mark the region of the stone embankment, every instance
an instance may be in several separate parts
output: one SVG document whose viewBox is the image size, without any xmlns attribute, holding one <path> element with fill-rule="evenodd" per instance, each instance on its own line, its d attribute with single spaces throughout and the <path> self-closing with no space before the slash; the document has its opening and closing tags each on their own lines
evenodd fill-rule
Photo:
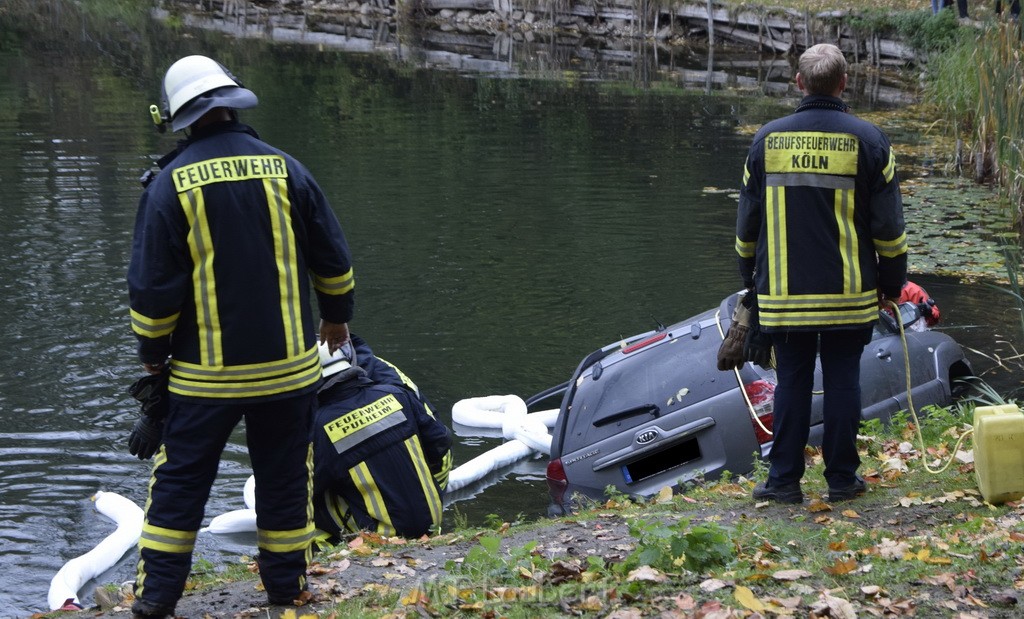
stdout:
<svg viewBox="0 0 1024 619">
<path fill-rule="evenodd" d="M 163 6 L 216 13 L 225 18 L 262 16 L 269 18 L 290 14 L 302 14 L 312 27 L 329 33 L 354 27 L 378 29 L 381 21 L 393 29 L 430 29 L 444 33 L 508 35 L 513 41 L 529 41 L 539 35 L 602 39 L 625 39 L 651 41 L 663 46 L 684 45 L 696 40 L 717 44 L 729 42 L 778 54 L 796 54 L 817 41 L 837 42 L 854 62 L 878 65 L 905 64 L 915 59 L 913 50 L 897 41 L 856 28 L 849 10 L 814 13 L 781 8 L 753 7 L 740 8 L 714 0 L 254 0 L 166 0 Z"/>
</svg>

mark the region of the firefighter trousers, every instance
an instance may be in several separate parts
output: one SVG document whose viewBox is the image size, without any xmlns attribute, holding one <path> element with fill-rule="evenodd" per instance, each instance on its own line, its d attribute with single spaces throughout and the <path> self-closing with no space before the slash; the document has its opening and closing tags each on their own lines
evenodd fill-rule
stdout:
<svg viewBox="0 0 1024 619">
<path fill-rule="evenodd" d="M 235 426 L 244 418 L 247 445 L 256 483 L 258 566 L 270 602 L 288 603 L 306 589 L 306 575 L 314 530 L 311 503 L 312 475 L 312 449 L 310 441 L 310 425 L 316 402 L 315 393 L 278 400 L 252 403 L 194 403 L 171 397 L 171 409 L 165 424 L 164 443 L 155 458 L 142 532 L 135 595 L 140 607 L 170 614 L 183 592 L 191 565 L 191 556 L 223 450 Z"/>
<path fill-rule="evenodd" d="M 820 353 L 823 383 L 823 435 L 822 450 L 825 466 L 824 475 L 830 487 L 845 487 L 852 483 L 860 463 L 856 442 L 861 415 L 860 360 L 865 345 L 870 339 L 870 329 L 842 329 L 804 332 L 796 331 L 772 334 L 776 354 L 778 382 L 775 392 L 773 428 L 774 440 L 769 456 L 771 464 L 768 483 L 771 487 L 800 482 L 805 469 L 804 448 L 808 442 L 811 419 L 814 375 L 816 356 Z"/>
</svg>

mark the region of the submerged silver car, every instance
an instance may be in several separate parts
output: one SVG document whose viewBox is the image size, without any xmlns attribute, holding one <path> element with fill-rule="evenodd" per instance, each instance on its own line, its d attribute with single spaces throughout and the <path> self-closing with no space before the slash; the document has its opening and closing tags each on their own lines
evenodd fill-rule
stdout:
<svg viewBox="0 0 1024 619">
<path fill-rule="evenodd" d="M 726 470 L 740 475 L 752 471 L 755 458 L 766 456 L 770 450 L 775 376 L 773 371 L 748 363 L 739 371 L 719 371 L 715 360 L 739 295 L 730 295 L 716 308 L 666 328 L 643 333 L 593 352 L 581 362 L 570 381 L 529 398 L 528 405 L 563 394 L 546 474 L 555 512 L 565 511 L 574 493 L 600 498 L 609 486 L 626 494 L 646 496 L 697 478 L 714 479 Z M 961 378 L 972 377 L 972 369 L 958 343 L 942 332 L 913 330 L 908 327 L 922 317 L 917 305 L 902 304 L 900 320 L 906 325 L 907 357 L 904 353 L 896 318 L 883 311 L 861 358 L 862 418 L 888 420 L 893 413 L 908 408 L 905 361 L 909 356 L 913 403 L 918 410 L 927 405 L 947 405 L 969 388 Z M 819 445 L 823 429 L 820 363 L 816 369 L 810 442 Z"/>
</svg>

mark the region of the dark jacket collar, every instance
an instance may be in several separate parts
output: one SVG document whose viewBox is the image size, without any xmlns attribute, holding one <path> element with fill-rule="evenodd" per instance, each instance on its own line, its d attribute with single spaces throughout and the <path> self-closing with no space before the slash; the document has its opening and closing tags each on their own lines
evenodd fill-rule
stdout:
<svg viewBox="0 0 1024 619">
<path fill-rule="evenodd" d="M 260 139 L 256 131 L 251 127 L 236 121 L 225 121 L 210 124 L 195 130 L 183 141 L 182 146 L 186 146 L 195 142 L 217 134 L 233 132 L 246 133 L 258 139 Z"/>
<path fill-rule="evenodd" d="M 178 141 L 174 150 L 166 154 L 157 161 L 157 167 L 161 170 L 165 168 L 182 152 L 193 143 L 214 135 L 233 132 L 249 134 L 255 138 L 260 139 L 256 131 L 250 126 L 234 121 L 226 121 L 207 125 L 194 131 L 184 138 Z M 148 171 L 141 180 L 144 187 L 148 185 L 156 175 Z"/>
<path fill-rule="evenodd" d="M 808 95 L 803 97 L 800 103 L 796 109 L 797 113 L 809 109 L 824 109 L 844 112 L 848 112 L 850 108 L 842 99 L 826 95 Z"/>
</svg>

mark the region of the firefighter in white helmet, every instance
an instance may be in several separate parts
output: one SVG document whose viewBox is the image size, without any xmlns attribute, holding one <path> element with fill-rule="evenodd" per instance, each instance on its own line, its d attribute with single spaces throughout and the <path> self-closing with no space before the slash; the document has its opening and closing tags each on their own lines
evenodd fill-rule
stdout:
<svg viewBox="0 0 1024 619">
<path fill-rule="evenodd" d="M 443 495 L 451 465 L 451 432 L 436 417 L 428 401 L 414 384 L 396 367 L 374 355 L 365 341 L 353 334 L 351 343 L 331 354 L 326 346 L 320 346 L 325 381 L 319 391 L 319 406 L 313 425 L 315 471 L 314 480 L 314 506 L 317 527 L 333 540 L 360 530 L 368 530 L 387 536 L 419 537 L 435 530 L 441 524 Z"/>
<path fill-rule="evenodd" d="M 132 328 L 138 339 L 138 356 L 149 373 L 168 371 L 169 404 L 165 419 L 140 418 L 129 441 L 131 452 L 145 459 L 156 453 L 141 541 L 133 611 L 136 617 L 171 617 L 190 570 L 191 556 L 222 451 L 236 425 L 244 418 L 248 449 L 256 479 L 258 566 L 270 604 L 290 604 L 307 596 L 306 574 L 314 528 L 311 515 L 312 456 L 310 428 L 321 371 L 318 342 L 335 350 L 349 339 L 348 325 L 354 309 L 352 259 L 341 226 L 319 186 L 304 166 L 287 154 L 263 142 L 252 128 L 238 122 L 237 110 L 255 107 L 258 99 L 220 64 L 204 56 L 187 56 L 170 66 L 163 81 L 163 104 L 154 119 L 188 135 L 160 164 L 162 169 L 150 178 L 139 204 L 127 280 Z M 310 300 L 314 289 L 320 318 L 318 326 Z"/>
</svg>

